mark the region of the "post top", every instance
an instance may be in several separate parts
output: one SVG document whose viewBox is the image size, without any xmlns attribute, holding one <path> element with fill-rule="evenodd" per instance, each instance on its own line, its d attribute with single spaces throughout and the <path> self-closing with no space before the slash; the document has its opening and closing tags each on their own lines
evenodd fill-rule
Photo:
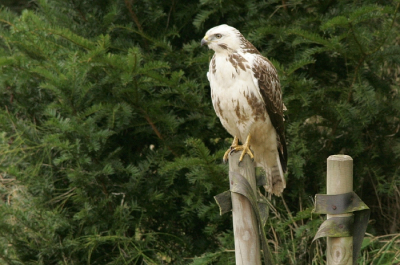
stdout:
<svg viewBox="0 0 400 265">
<path fill-rule="evenodd" d="M 353 160 L 351 156 L 345 155 L 332 155 L 330 156 L 329 156 L 327 160 L 329 161 L 330 160 L 340 161 Z"/>
</svg>

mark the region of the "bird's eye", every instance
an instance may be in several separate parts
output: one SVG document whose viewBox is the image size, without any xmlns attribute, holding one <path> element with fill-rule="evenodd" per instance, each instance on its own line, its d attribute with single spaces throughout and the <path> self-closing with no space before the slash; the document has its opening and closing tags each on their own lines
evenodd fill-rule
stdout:
<svg viewBox="0 0 400 265">
<path fill-rule="evenodd" d="M 219 39 L 223 36 L 221 34 L 217 34 L 215 35 L 217 39 Z"/>
</svg>

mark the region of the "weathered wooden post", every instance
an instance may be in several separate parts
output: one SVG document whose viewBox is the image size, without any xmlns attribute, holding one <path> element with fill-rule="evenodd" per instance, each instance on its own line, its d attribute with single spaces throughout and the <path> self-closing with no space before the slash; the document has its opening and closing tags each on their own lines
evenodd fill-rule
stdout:
<svg viewBox="0 0 400 265">
<path fill-rule="evenodd" d="M 353 191 L 353 160 L 350 156 L 344 155 L 332 155 L 327 160 L 327 195 L 334 195 L 348 193 Z M 327 265 L 353 265 L 353 236 L 348 236 L 346 237 L 327 237 Z M 342 214 L 328 214 L 327 219 L 334 217 L 343 217 L 352 216 L 352 213 L 344 213 Z M 332 205 L 333 211 L 338 206 Z"/>
<path fill-rule="evenodd" d="M 363 202 L 353 190 L 353 161 L 351 157 L 346 155 L 332 155 L 327 160 L 327 194 L 316 194 L 315 199 L 314 213 L 321 214 L 327 214 L 327 219 L 320 226 L 313 240 L 314 241 L 319 238 L 327 237 L 327 265 L 348 265 L 357 264 L 357 259 L 360 252 L 364 236 L 368 223 L 370 211 L 368 206 Z"/>
<path fill-rule="evenodd" d="M 243 195 L 236 193 L 231 194 L 232 205 L 233 227 L 235 242 L 235 251 L 236 265 L 261 265 L 260 243 L 258 222 L 254 211 L 249 200 Z M 247 154 L 239 165 L 239 158 L 242 152 L 233 152 L 229 158 L 229 177 L 231 190 L 236 183 L 233 174 L 239 174 L 246 178 L 250 185 L 256 196 L 256 183 L 254 163 Z"/>
</svg>

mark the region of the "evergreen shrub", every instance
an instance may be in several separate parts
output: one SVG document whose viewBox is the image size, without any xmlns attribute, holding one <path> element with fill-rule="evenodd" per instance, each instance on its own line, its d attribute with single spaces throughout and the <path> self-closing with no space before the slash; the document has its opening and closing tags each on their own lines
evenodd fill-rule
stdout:
<svg viewBox="0 0 400 265">
<path fill-rule="evenodd" d="M 231 215 L 220 216 L 213 196 L 228 189 L 227 166 L 222 163 L 222 156 L 232 140 L 220 124 L 212 108 L 206 74 L 212 53 L 199 45 L 208 28 L 225 23 L 238 28 L 278 69 L 284 96 L 289 159 L 287 187 L 282 198 L 270 197 L 270 217 L 265 227 L 277 264 L 325 264 L 325 240 L 310 243 L 323 218 L 312 214 L 314 194 L 325 193 L 326 159 L 331 154 L 348 154 L 354 158 L 355 192 L 370 206 L 372 213 L 359 262 L 363 264 L 391 264 L 400 258 L 398 213 L 400 209 L 400 129 L 399 67 L 400 63 L 398 1 L 296 1 L 224 0 L 219 1 L 105 0 L 39 0 L 0 10 L 0 174 L 2 202 L 0 206 L 0 259 L 5 264 L 234 264 Z"/>
</svg>

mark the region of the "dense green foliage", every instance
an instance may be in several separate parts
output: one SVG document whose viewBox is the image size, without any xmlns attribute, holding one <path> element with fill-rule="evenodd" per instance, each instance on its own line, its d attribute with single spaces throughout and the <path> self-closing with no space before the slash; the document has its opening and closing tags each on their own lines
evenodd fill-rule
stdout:
<svg viewBox="0 0 400 265">
<path fill-rule="evenodd" d="M 0 207 L 0 259 L 6 264 L 234 264 L 231 216 L 221 216 L 212 196 L 228 189 L 227 166 L 222 163 L 222 155 L 232 140 L 220 124 L 212 108 L 206 74 L 211 52 L 200 46 L 200 40 L 208 28 L 225 23 L 237 28 L 278 68 L 284 96 L 289 157 L 288 183 L 283 198 L 271 197 L 270 218 L 265 228 L 278 264 L 324 264 L 324 240 L 311 244 L 312 237 L 323 218 L 312 215 L 312 196 L 325 190 L 326 157 L 339 153 L 351 155 L 354 159 L 355 191 L 373 209 L 360 260 L 360 264 L 391 264 L 395 258 L 400 262 L 399 232 L 400 192 L 400 122 L 399 69 L 400 57 L 398 17 L 399 3 L 395 1 L 250 1 L 110 0 L 37 0 L 31 8 L 18 14 L 3 7 L 0 12 L 0 162 L 2 203 Z"/>
</svg>

